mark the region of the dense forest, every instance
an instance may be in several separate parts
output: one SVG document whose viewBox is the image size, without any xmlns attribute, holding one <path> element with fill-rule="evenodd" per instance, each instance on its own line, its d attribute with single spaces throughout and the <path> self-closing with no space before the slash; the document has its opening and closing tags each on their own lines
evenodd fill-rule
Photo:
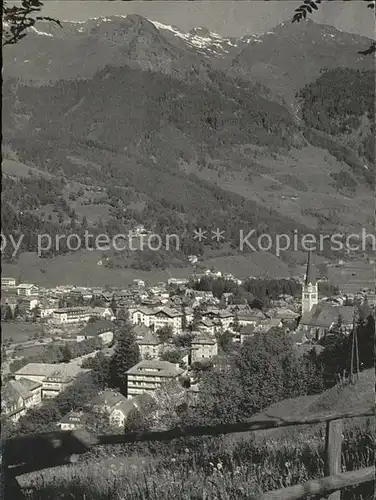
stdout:
<svg viewBox="0 0 376 500">
<path fill-rule="evenodd" d="M 375 144 L 374 140 L 375 128 L 375 71 L 363 71 L 346 68 L 337 68 L 331 70 L 323 71 L 318 79 L 304 88 L 300 93 L 301 114 L 306 126 L 313 130 L 306 132 L 307 139 L 328 149 L 332 155 L 350 165 L 356 173 L 364 173 L 370 182 L 374 182 L 374 177 L 371 172 L 375 167 Z M 363 157 L 368 164 L 368 172 L 364 167 Z"/>
</svg>

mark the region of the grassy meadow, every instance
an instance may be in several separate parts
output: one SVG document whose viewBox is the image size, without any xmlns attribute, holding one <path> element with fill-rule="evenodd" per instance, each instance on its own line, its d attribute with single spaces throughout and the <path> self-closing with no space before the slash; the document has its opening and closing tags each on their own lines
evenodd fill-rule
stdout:
<svg viewBox="0 0 376 500">
<path fill-rule="evenodd" d="M 281 488 L 304 482 L 310 479 L 323 477 L 325 436 L 320 432 L 313 435 L 303 433 L 298 441 L 267 440 L 262 444 L 255 444 L 252 439 L 230 442 L 221 438 L 204 438 L 161 445 L 124 447 L 122 451 L 112 450 L 116 454 L 123 454 L 123 458 L 115 460 L 92 456 L 86 458 L 85 462 L 56 469 L 47 470 L 22 480 L 28 500 L 72 499 L 79 500 L 163 500 L 173 498 L 184 500 L 257 500 L 262 492 Z M 344 471 L 374 465 L 375 432 L 369 425 L 361 429 L 345 432 L 342 463 Z M 372 485 L 363 485 L 344 494 L 343 500 L 367 500 L 372 492 Z"/>
</svg>

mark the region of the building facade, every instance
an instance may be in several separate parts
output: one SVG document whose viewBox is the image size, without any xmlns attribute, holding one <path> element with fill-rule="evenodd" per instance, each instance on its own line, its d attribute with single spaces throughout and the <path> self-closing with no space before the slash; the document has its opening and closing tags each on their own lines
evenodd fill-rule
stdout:
<svg viewBox="0 0 376 500">
<path fill-rule="evenodd" d="M 151 394 L 163 384 L 171 380 L 177 379 L 181 375 L 183 374 L 183 370 L 178 367 L 178 365 L 166 361 L 148 360 L 142 360 L 130 369 L 127 373 L 127 394 L 129 399 L 140 394 L 147 393 Z"/>
</svg>

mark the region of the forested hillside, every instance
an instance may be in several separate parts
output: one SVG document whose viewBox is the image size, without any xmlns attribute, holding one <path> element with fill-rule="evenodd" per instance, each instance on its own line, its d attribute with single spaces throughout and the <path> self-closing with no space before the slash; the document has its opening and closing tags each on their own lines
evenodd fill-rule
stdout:
<svg viewBox="0 0 376 500">
<path fill-rule="evenodd" d="M 301 107 L 301 114 L 306 126 L 322 132 L 330 136 L 339 144 L 349 148 L 336 148 L 342 151 L 344 161 L 356 169 L 356 155 L 361 166 L 360 170 L 364 173 L 375 171 L 375 143 L 374 139 L 375 131 L 375 72 L 357 70 L 346 68 L 337 68 L 330 70 L 324 71 L 318 79 L 304 88 L 300 93 Z M 370 175 L 370 180 L 374 176 Z"/>
<path fill-rule="evenodd" d="M 367 228 L 372 226 L 374 101 L 372 65 L 356 53 L 367 39 L 310 22 L 297 26 L 284 23 L 267 34 L 232 41 L 201 30 L 187 35 L 172 27 L 159 27 L 136 15 L 123 19 L 93 20 L 84 25 L 67 23 L 62 31 L 36 32 L 29 38 L 30 46 L 20 45 L 16 47 L 15 78 L 4 80 L 3 119 L 4 144 L 18 160 L 28 166 L 51 175 L 56 186 L 36 201 L 34 191 L 40 192 L 39 180 L 10 181 L 3 195 L 5 233 L 22 230 L 23 221 L 16 213 L 24 206 L 22 217 L 31 217 L 29 227 L 43 227 L 53 225 L 61 231 L 71 231 L 89 226 L 112 235 L 126 231 L 139 222 L 163 237 L 169 232 L 181 235 L 181 255 L 143 256 L 153 265 L 164 267 L 169 259 L 182 264 L 190 254 L 204 255 L 206 251 L 238 252 L 240 234 L 255 229 L 257 234 L 298 233 L 352 232 L 361 225 Z M 31 60 L 36 72 L 29 83 L 24 83 L 19 58 L 23 47 L 27 54 L 32 46 L 53 59 L 55 49 L 63 47 L 60 71 L 66 69 L 67 79 L 61 80 L 54 64 L 42 68 L 42 60 Z M 209 238 L 200 244 L 191 237 L 197 227 L 209 233 L 217 228 L 225 231 L 225 247 Z M 219 70 L 216 61 L 221 57 L 210 49 L 218 42 L 221 51 L 231 42 L 238 53 L 225 56 L 233 62 Z M 89 190 L 102 189 L 100 197 L 78 195 L 80 184 Z M 88 63 L 86 78 L 77 78 L 80 60 Z M 98 45 L 104 49 L 102 62 L 89 56 Z M 114 265 L 121 266 L 130 256 L 110 255 Z M 103 67 L 107 49 L 117 54 L 109 66 Z M 340 63 L 352 67 L 359 65 L 359 70 L 335 67 Z M 278 97 L 272 90 L 277 83 L 282 92 Z M 28 189 L 32 191 L 31 195 L 19 196 Z M 325 64 L 330 70 L 319 75 Z M 136 266 L 144 265 L 138 255 Z M 308 49 L 310 56 L 309 62 L 304 58 Z M 45 71 L 52 77 L 47 83 Z M 34 242 L 25 247 L 33 250 Z M 49 219 L 51 209 L 56 215 Z M 67 185 L 60 187 L 61 178 Z"/>
</svg>

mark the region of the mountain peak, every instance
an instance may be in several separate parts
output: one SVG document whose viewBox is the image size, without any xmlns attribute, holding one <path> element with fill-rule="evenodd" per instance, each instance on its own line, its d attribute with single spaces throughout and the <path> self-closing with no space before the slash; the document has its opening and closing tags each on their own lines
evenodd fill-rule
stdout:
<svg viewBox="0 0 376 500">
<path fill-rule="evenodd" d="M 209 37 L 213 34 L 212 33 L 208 28 L 204 27 L 198 27 L 191 29 L 189 32 L 190 35 L 194 35 L 202 37 Z"/>
<path fill-rule="evenodd" d="M 140 15 L 136 14 L 130 14 L 122 18 L 123 20 L 124 25 L 130 28 L 145 28 L 150 29 L 154 31 L 157 31 L 157 29 L 152 22 Z"/>
</svg>

